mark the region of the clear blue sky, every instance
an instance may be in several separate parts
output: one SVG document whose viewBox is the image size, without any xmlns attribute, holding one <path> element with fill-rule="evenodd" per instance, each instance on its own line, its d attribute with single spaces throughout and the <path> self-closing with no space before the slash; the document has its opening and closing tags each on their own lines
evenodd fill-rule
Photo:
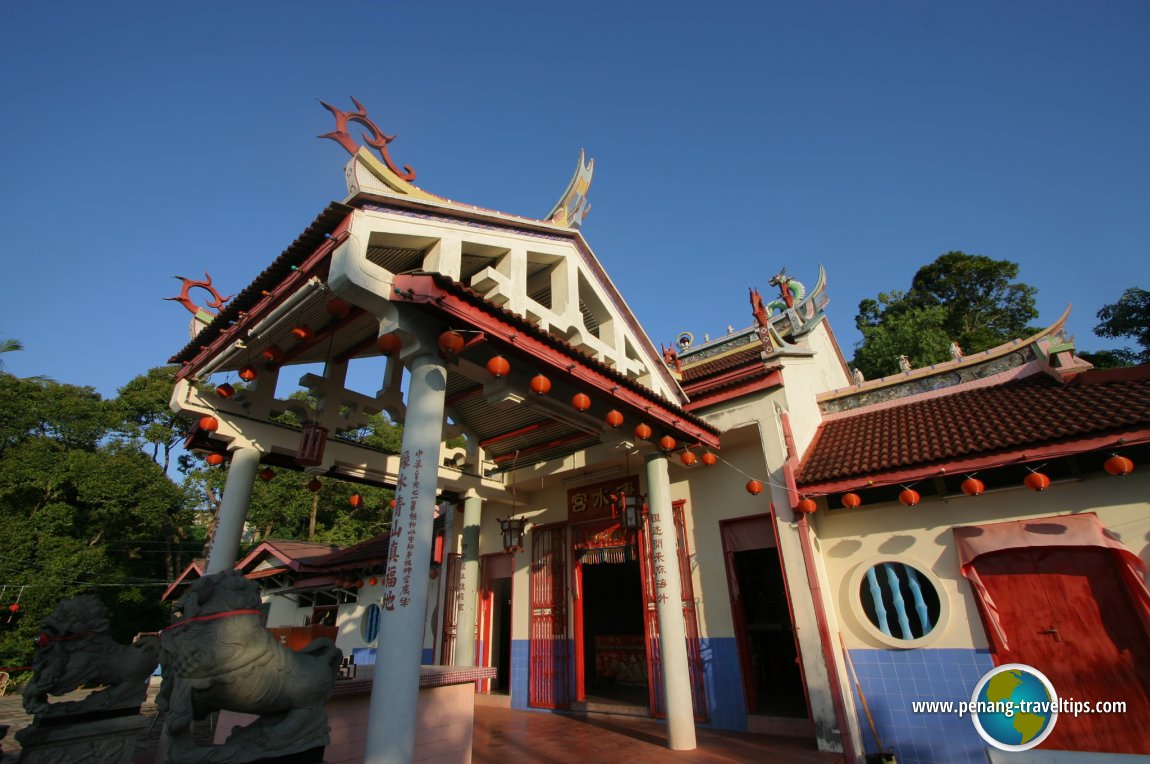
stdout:
<svg viewBox="0 0 1150 764">
<path fill-rule="evenodd" d="M 184 346 L 189 315 L 166 298 L 179 290 L 172 276 L 211 274 L 225 292 L 238 292 L 331 201 L 343 198 L 343 149 L 315 136 L 333 127 L 318 98 L 346 108 L 354 94 L 386 132 L 398 134 L 391 156 L 415 168 L 420 186 L 451 199 L 529 216 L 543 216 L 562 192 L 582 146 L 597 161 L 585 236 L 656 343 L 669 342 L 682 330 L 714 335 L 751 322 L 747 286 L 768 290 L 767 279 L 782 267 L 809 284 L 821 262 L 829 269 L 830 319 L 849 358 L 858 339 L 852 323 L 859 300 L 908 285 L 916 269 L 952 249 L 1019 262 L 1022 280 L 1037 287 L 1043 326 L 1074 303 L 1070 329 L 1082 350 L 1116 346 L 1092 335 L 1096 311 L 1131 286 L 1150 287 L 1150 4 L 1141 0 L 991 2 L 491 2 L 0 2 L 0 338 L 20 338 L 28 349 L 3 358 L 7 371 L 93 386 L 106 395 Z"/>
</svg>

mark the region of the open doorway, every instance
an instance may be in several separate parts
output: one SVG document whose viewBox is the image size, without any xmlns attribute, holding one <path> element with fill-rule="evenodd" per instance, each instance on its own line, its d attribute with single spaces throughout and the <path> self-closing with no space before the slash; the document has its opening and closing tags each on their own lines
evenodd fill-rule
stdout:
<svg viewBox="0 0 1150 764">
<path fill-rule="evenodd" d="M 511 684 L 511 632 L 513 555 L 504 553 L 483 556 L 481 577 L 482 585 L 480 604 L 479 645 L 480 665 L 496 667 L 498 673 L 494 679 L 484 680 L 482 690 L 494 693 L 509 694 Z"/>
<path fill-rule="evenodd" d="M 647 708 L 649 699 L 648 664 L 645 646 L 642 589 L 639 562 L 634 559 L 617 559 L 634 555 L 610 555 L 618 561 L 583 560 L 578 564 L 582 595 L 580 599 L 582 634 L 577 649 L 581 651 L 582 681 L 578 683 L 585 691 L 585 698 L 588 703 Z"/>
</svg>

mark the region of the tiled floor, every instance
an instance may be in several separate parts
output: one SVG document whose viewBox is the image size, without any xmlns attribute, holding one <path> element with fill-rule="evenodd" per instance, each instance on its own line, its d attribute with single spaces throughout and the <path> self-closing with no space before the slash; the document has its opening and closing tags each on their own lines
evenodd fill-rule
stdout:
<svg viewBox="0 0 1150 764">
<path fill-rule="evenodd" d="M 697 749 L 690 751 L 672 751 L 667 748 L 666 728 L 662 723 L 648 718 L 599 714 L 574 715 L 518 710 L 489 705 L 477 705 L 473 744 L 473 764 L 593 764 L 619 762 L 626 764 L 652 764 L 666 762 L 711 762 L 715 763 L 770 762 L 777 764 L 832 763 L 840 760 L 837 755 L 816 752 L 812 740 L 714 731 L 697 729 Z M 19 694 L 0 697 L 0 724 L 10 724 L 8 736 L 0 742 L 3 751 L 0 764 L 14 764 L 18 755 L 13 734 L 32 721 L 24 712 Z M 158 723 L 146 731 L 137 745 L 135 764 L 154 764 L 159 728 Z M 141 710 L 144 715 L 154 716 L 155 708 L 150 699 Z"/>
</svg>

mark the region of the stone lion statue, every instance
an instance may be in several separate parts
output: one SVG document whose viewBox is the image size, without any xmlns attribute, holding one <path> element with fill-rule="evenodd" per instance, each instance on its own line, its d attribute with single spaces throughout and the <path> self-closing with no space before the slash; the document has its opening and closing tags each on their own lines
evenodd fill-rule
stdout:
<svg viewBox="0 0 1150 764">
<path fill-rule="evenodd" d="M 160 650 L 159 639 L 154 636 L 143 636 L 130 646 L 118 644 L 108 634 L 108 611 L 101 601 L 92 595 L 81 595 L 61 602 L 52 613 L 41 621 L 41 631 L 36 640 L 37 648 L 33 663 L 33 676 L 23 689 L 23 704 L 26 711 L 38 717 L 50 717 L 122 709 L 138 709 L 146 698 L 148 679 L 157 666 Z M 62 695 L 81 687 L 102 687 L 83 700 L 49 703 L 47 695 Z"/>
<path fill-rule="evenodd" d="M 289 649 L 265 630 L 258 587 L 236 571 L 223 571 L 198 579 L 176 604 L 177 620 L 161 633 L 164 680 L 156 705 L 166 714 L 165 726 L 169 742 L 167 761 L 176 764 L 207 762 L 241 763 L 271 756 L 285 756 L 328 744 L 329 734 L 325 704 L 331 693 L 343 655 L 330 639 L 317 639 L 297 653 Z M 192 723 L 220 709 L 258 715 L 260 719 L 234 732 L 225 743 L 214 746 L 196 746 L 192 734 Z"/>
</svg>

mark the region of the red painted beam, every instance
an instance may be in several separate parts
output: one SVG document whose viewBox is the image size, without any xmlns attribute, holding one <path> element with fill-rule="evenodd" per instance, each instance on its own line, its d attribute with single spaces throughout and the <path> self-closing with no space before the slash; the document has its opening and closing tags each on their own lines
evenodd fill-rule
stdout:
<svg viewBox="0 0 1150 764">
<path fill-rule="evenodd" d="M 494 457 L 493 461 L 497 464 L 515 459 L 529 456 L 578 442 L 595 439 L 595 436 L 583 432 L 579 432 L 558 439 Z"/>
<path fill-rule="evenodd" d="M 449 397 L 445 401 L 445 405 L 449 406 L 453 406 L 461 402 L 480 396 L 483 392 L 483 386 L 478 384 Z"/>
<path fill-rule="evenodd" d="M 460 297 L 439 287 L 431 275 L 407 275 L 395 276 L 392 301 L 430 305 L 471 329 L 486 332 L 489 341 L 512 348 L 518 353 L 530 357 L 559 377 L 568 379 L 618 406 L 623 406 L 681 440 L 692 441 L 713 448 L 719 448 L 719 435 L 704 427 L 683 419 L 683 414 L 668 408 L 665 402 L 653 393 L 644 394 L 623 385 L 619 381 L 588 365 L 585 358 L 564 353 L 546 342 L 490 313 L 486 312 Z"/>
<path fill-rule="evenodd" d="M 525 435 L 550 425 L 555 424 L 555 420 L 548 418 L 538 422 L 504 433 L 492 436 L 486 439 L 479 441 L 479 446 L 485 448 L 495 443 L 522 435 Z"/>
</svg>

